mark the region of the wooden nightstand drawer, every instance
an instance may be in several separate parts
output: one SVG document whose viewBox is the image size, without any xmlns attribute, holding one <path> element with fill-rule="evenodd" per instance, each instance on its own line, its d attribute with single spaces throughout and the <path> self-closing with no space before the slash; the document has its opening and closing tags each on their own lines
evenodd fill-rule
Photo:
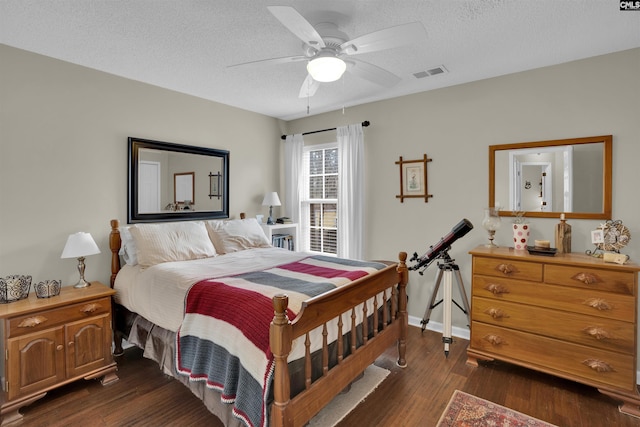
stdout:
<svg viewBox="0 0 640 427">
<path fill-rule="evenodd" d="M 473 257 L 473 270 L 474 274 L 478 274 L 515 279 L 521 279 L 538 282 L 541 282 L 543 277 L 543 269 L 542 264 L 522 261 L 480 257 Z"/>
<path fill-rule="evenodd" d="M 521 364 L 563 377 L 573 379 L 578 379 L 587 384 L 597 387 L 615 387 L 635 393 L 635 367 L 633 355 L 623 354 L 567 342 L 555 339 L 493 326 L 472 321 L 472 333 L 470 348 L 480 352 L 497 355 L 503 360 Z M 535 360 L 530 356 L 535 353 Z"/>
<path fill-rule="evenodd" d="M 25 334 L 47 329 L 54 326 L 111 312 L 111 301 L 109 297 L 106 297 L 94 300 L 71 305 L 12 318 L 9 321 L 8 338 L 19 336 Z"/>
<path fill-rule="evenodd" d="M 615 271 L 603 269 L 588 268 L 577 266 L 545 265 L 545 282 L 554 284 L 606 291 L 611 292 L 628 295 L 635 295 L 635 273 L 630 271 Z"/>
<path fill-rule="evenodd" d="M 602 318 L 556 310 L 482 298 L 474 297 L 472 303 L 472 320 L 512 329 L 533 333 L 593 347 L 632 355 L 635 350 L 635 327 L 633 323 Z"/>
<path fill-rule="evenodd" d="M 630 322 L 635 322 L 636 303 L 634 296 L 606 292 L 598 290 L 577 289 L 572 287 L 552 285 L 486 276 L 473 275 L 472 295 L 485 298 L 522 303 L 542 307 L 551 308 L 594 316 Z"/>
</svg>

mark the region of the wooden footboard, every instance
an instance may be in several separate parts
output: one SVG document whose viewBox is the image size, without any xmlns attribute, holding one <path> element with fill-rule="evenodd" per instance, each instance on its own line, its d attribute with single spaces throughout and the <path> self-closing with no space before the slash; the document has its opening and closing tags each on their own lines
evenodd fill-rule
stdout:
<svg viewBox="0 0 640 427">
<path fill-rule="evenodd" d="M 274 400 L 270 413 L 270 425 L 276 427 L 302 426 L 315 415 L 338 394 L 353 381 L 390 346 L 397 342 L 398 350 L 398 366 L 405 367 L 406 341 L 408 324 L 406 287 L 408 278 L 405 252 L 400 252 L 398 263 L 391 263 L 383 270 L 331 291 L 305 301 L 298 315 L 292 322 L 285 315 L 289 299 L 284 294 L 272 298 L 275 315 L 270 327 L 270 348 L 275 357 L 274 385 Z M 290 387 L 290 375 L 288 361 L 293 341 L 301 336 L 305 346 L 305 389 L 292 398 Z M 322 375 L 315 380 L 312 375 L 310 332 L 319 327 L 323 329 L 321 348 L 322 358 Z M 119 253 L 121 242 L 118 220 L 111 220 L 110 248 L 112 253 L 111 272 L 111 288 L 121 267 Z M 338 335 L 351 334 L 351 348 L 343 349 L 343 340 L 337 340 L 337 361 L 334 366 L 329 364 L 328 324 L 337 329 Z M 123 325 L 127 324 L 120 312 L 115 312 L 113 318 L 115 351 L 116 355 L 122 352 Z M 371 319 L 356 327 L 358 317 L 362 319 Z M 360 339 L 355 336 L 359 327 Z"/>
<path fill-rule="evenodd" d="M 399 353 L 397 364 L 405 368 L 406 340 L 408 324 L 406 287 L 408 276 L 406 261 L 407 254 L 402 251 L 399 255 L 399 263 L 391 265 L 377 274 L 365 277 L 349 285 L 318 296 L 306 301 L 296 319 L 290 322 L 285 314 L 288 303 L 287 295 L 276 296 L 273 300 L 275 314 L 270 331 L 270 346 L 275 358 L 274 389 L 274 402 L 271 408 L 271 426 L 278 427 L 302 426 L 316 414 L 370 365 L 381 354 L 396 341 Z M 305 335 L 305 390 L 291 399 L 290 380 L 287 359 L 292 347 L 293 340 Z M 330 368 L 327 335 L 328 324 L 337 325 L 338 337 L 343 335 L 342 330 L 350 330 L 352 335 L 350 354 L 343 359 L 342 340 L 338 340 L 338 363 Z M 311 351 L 310 332 L 319 327 L 323 328 L 322 357 L 323 375 L 313 382 L 311 375 Z M 363 343 L 356 348 L 356 314 L 359 309 L 363 318 L 373 317 L 373 330 L 368 332 L 368 322 L 362 322 Z M 367 301 L 372 302 L 373 310 L 369 314 Z M 377 310 L 385 304 L 390 304 L 390 309 Z M 349 319 L 350 325 L 344 325 L 344 318 Z M 383 318 L 378 320 L 380 311 Z"/>
</svg>

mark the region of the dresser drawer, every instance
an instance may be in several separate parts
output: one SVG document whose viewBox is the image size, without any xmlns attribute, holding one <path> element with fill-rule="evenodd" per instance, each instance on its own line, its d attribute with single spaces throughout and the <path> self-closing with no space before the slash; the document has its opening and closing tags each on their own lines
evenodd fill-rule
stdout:
<svg viewBox="0 0 640 427">
<path fill-rule="evenodd" d="M 508 301 L 567 311 L 629 322 L 635 322 L 635 314 L 636 308 L 635 297 L 628 295 L 613 293 L 592 289 L 584 289 L 509 279 L 487 276 L 473 275 L 472 296 L 476 296 L 504 301 Z"/>
<path fill-rule="evenodd" d="M 577 287 L 588 289 L 593 289 L 634 296 L 635 291 L 635 272 L 615 271 L 609 270 L 576 266 L 550 265 L 545 265 L 544 275 L 544 279 L 546 283 Z"/>
<path fill-rule="evenodd" d="M 530 262 L 482 257 L 473 257 L 473 270 L 474 274 L 479 274 L 507 278 L 522 279 L 537 282 L 541 282 L 543 277 L 543 269 L 542 264 Z"/>
<path fill-rule="evenodd" d="M 474 297 L 472 301 L 472 320 L 533 333 L 593 347 L 632 355 L 635 350 L 635 325 L 631 323 L 556 310 L 478 297 Z"/>
<path fill-rule="evenodd" d="M 40 331 L 55 326 L 90 317 L 111 312 L 111 301 L 110 296 L 98 299 L 79 303 L 26 315 L 16 317 L 9 319 L 9 335 L 7 339 L 25 334 Z"/>
<path fill-rule="evenodd" d="M 585 383 L 597 387 L 615 387 L 635 393 L 635 367 L 633 355 L 623 354 L 540 336 L 524 332 L 507 329 L 472 321 L 470 349 L 514 363 Z"/>
</svg>

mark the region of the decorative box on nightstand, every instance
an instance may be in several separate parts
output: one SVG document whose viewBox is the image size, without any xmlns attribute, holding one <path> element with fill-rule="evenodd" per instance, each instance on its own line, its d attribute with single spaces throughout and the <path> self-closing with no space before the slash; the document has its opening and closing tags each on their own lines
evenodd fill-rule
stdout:
<svg viewBox="0 0 640 427">
<path fill-rule="evenodd" d="M 93 282 L 90 287 L 78 289 L 71 287 L 63 287 L 59 295 L 45 299 L 38 299 L 34 293 L 26 299 L 0 306 L 0 346 L 4 358 L 0 362 L 0 373 L 2 377 L 0 416 L 4 425 L 20 420 L 22 416 L 19 409 L 45 396 L 49 390 L 79 379 L 91 379 L 102 377 L 102 385 L 119 380 L 115 372 L 118 368 L 111 355 L 112 315 L 111 297 L 116 291 L 98 282 Z"/>
<path fill-rule="evenodd" d="M 276 224 L 263 224 L 261 225 L 267 237 L 272 243 L 274 246 L 289 247 L 293 250 L 296 250 L 298 229 L 298 223 Z M 287 242 L 287 246 L 281 246 L 280 238 Z M 290 242 L 291 246 L 288 246 Z"/>
</svg>

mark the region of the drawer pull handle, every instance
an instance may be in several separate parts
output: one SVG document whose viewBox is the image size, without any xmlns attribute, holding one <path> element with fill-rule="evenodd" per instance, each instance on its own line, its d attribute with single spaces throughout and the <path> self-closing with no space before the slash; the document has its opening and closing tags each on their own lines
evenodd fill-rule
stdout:
<svg viewBox="0 0 640 427">
<path fill-rule="evenodd" d="M 571 277 L 571 279 L 576 280 L 588 285 L 601 282 L 601 280 L 595 274 L 580 272 L 582 273 L 578 273 Z"/>
<path fill-rule="evenodd" d="M 18 327 L 23 328 L 30 328 L 38 326 L 42 324 L 48 320 L 48 319 L 43 316 L 38 316 L 30 317 L 23 320 L 18 326 Z"/>
<path fill-rule="evenodd" d="M 509 293 L 509 290 L 505 285 L 491 283 L 486 285 L 484 289 L 485 289 L 495 295 L 497 295 L 505 293 Z"/>
<path fill-rule="evenodd" d="M 599 298 L 592 298 L 587 300 L 586 300 L 583 304 L 601 311 L 610 310 L 612 309 L 612 307 L 606 300 Z"/>
<path fill-rule="evenodd" d="M 85 314 L 91 314 L 95 312 L 101 308 L 100 304 L 94 303 L 89 303 L 91 304 L 87 304 L 80 309 L 81 312 Z"/>
<path fill-rule="evenodd" d="M 583 331 L 584 332 L 588 335 L 598 340 L 607 339 L 608 339 L 612 338 L 611 334 L 604 329 L 600 327 L 595 326 L 591 326 L 591 327 L 584 328 Z"/>
<path fill-rule="evenodd" d="M 57 345 L 56 348 L 57 351 L 61 351 L 63 348 L 63 346 L 61 345 Z"/>
<path fill-rule="evenodd" d="M 493 318 L 493 319 L 508 318 L 510 317 L 501 309 L 497 308 L 490 308 L 486 310 L 485 309 L 484 313 L 487 314 Z"/>
<path fill-rule="evenodd" d="M 488 335 L 484 337 L 484 340 L 495 346 L 503 344 L 503 340 L 500 336 L 494 335 Z"/>
<path fill-rule="evenodd" d="M 510 264 L 499 264 L 495 269 L 508 276 L 514 273 L 518 272 L 517 268 L 514 266 Z"/>
<path fill-rule="evenodd" d="M 595 359 L 587 359 L 582 362 L 582 363 L 595 371 L 600 372 L 613 372 L 615 371 L 610 365 L 603 361 Z"/>
</svg>

